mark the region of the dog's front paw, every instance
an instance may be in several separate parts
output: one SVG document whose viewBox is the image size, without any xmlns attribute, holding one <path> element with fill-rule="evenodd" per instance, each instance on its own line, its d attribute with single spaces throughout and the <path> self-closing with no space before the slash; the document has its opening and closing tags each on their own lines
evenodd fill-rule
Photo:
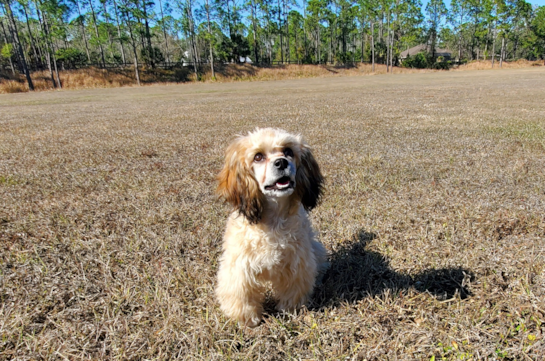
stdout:
<svg viewBox="0 0 545 361">
<path fill-rule="evenodd" d="M 259 326 L 262 320 L 261 315 L 261 310 L 253 307 L 249 307 L 250 309 L 241 310 L 238 314 L 231 316 L 237 320 L 240 325 L 243 326 L 253 328 Z"/>
<path fill-rule="evenodd" d="M 308 297 L 305 295 L 300 295 L 299 297 L 289 298 L 279 298 L 275 307 L 277 311 L 293 312 L 299 309 L 306 304 Z"/>
<path fill-rule="evenodd" d="M 221 304 L 221 309 L 226 315 L 232 319 L 237 321 L 241 326 L 252 327 L 252 328 L 257 326 L 261 323 L 262 309 L 261 304 L 256 302 L 250 303 L 243 302 L 235 298 L 231 298 L 229 303 L 224 300 Z"/>
<path fill-rule="evenodd" d="M 255 316 L 248 319 L 240 322 L 243 325 L 247 327 L 254 328 L 260 325 L 261 321 L 261 317 L 259 315 L 255 315 Z"/>
</svg>

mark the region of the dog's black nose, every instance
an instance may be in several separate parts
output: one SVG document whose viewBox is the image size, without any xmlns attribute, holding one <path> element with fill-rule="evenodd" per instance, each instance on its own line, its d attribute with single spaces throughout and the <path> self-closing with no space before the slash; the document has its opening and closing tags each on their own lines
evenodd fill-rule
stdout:
<svg viewBox="0 0 545 361">
<path fill-rule="evenodd" d="M 275 160 L 273 164 L 275 168 L 280 169 L 278 170 L 283 170 L 287 168 L 288 166 L 288 161 L 284 158 L 279 158 Z"/>
</svg>

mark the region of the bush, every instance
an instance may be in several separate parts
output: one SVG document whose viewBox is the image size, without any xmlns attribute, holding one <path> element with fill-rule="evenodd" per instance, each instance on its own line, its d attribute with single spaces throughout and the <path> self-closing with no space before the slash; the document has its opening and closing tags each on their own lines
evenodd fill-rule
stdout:
<svg viewBox="0 0 545 361">
<path fill-rule="evenodd" d="M 250 55 L 250 48 L 248 40 L 239 34 L 233 34 L 229 37 L 223 35 L 221 41 L 216 44 L 216 53 L 219 60 L 226 62 L 233 62 L 238 63 L 241 57 L 244 58 Z"/>
<path fill-rule="evenodd" d="M 421 53 L 417 53 L 414 57 L 409 56 L 403 61 L 402 66 L 406 68 L 414 68 L 421 69 L 428 68 L 428 58 L 424 52 L 419 52 Z"/>
<path fill-rule="evenodd" d="M 406 68 L 415 68 L 422 69 L 427 68 L 443 70 L 448 70 L 452 66 L 452 62 L 446 61 L 442 56 L 438 57 L 435 61 L 431 54 L 424 52 L 420 52 L 413 57 L 409 56 L 403 61 L 402 66 Z"/>
<path fill-rule="evenodd" d="M 10 59 L 13 59 L 14 55 L 13 47 L 12 44 L 6 43 L 0 50 L 0 65 L 8 65 Z"/>
<path fill-rule="evenodd" d="M 431 67 L 432 69 L 443 70 L 448 70 L 451 68 L 452 64 L 450 61 L 437 61 L 439 62 L 435 62 Z"/>
<path fill-rule="evenodd" d="M 141 58 L 146 64 L 159 63 L 164 61 L 165 60 L 164 56 L 161 51 L 158 47 L 152 47 L 151 49 L 148 47 L 146 47 L 141 50 Z"/>
<path fill-rule="evenodd" d="M 64 68 L 74 68 L 77 66 L 85 65 L 87 61 L 87 57 L 83 52 L 78 49 L 74 48 L 68 48 L 64 49 L 60 49 L 55 52 L 55 56 L 58 62 L 62 62 L 64 64 Z"/>
</svg>

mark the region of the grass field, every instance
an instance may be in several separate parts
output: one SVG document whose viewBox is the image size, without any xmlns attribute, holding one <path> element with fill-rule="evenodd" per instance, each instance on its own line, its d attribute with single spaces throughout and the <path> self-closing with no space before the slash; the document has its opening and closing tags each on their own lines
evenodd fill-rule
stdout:
<svg viewBox="0 0 545 361">
<path fill-rule="evenodd" d="M 537 360 L 545 358 L 545 72 L 542 68 L 322 78 L 266 82 L 203 84 L 0 95 L 0 359 L 165 359 L 210 360 L 249 359 L 271 360 L 500 359 Z M 269 300 L 264 322 L 255 329 L 240 328 L 220 314 L 213 292 L 223 229 L 229 209 L 214 196 L 215 177 L 222 164 L 223 150 L 236 134 L 267 125 L 304 134 L 328 180 L 323 203 L 312 212 L 313 226 L 330 253 L 332 266 L 308 307 L 295 314 L 276 314 Z"/>
</svg>

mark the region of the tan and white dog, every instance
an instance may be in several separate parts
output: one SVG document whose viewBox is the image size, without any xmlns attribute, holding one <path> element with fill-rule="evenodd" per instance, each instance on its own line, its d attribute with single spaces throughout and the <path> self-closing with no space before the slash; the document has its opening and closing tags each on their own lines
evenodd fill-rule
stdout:
<svg viewBox="0 0 545 361">
<path fill-rule="evenodd" d="M 219 175 L 218 193 L 235 208 L 227 222 L 219 268 L 216 292 L 221 308 L 227 316 L 237 320 L 245 326 L 256 327 L 261 321 L 265 291 L 270 285 L 279 310 L 294 310 L 306 303 L 313 290 L 318 274 L 327 268 L 327 253 L 322 244 L 316 241 L 307 212 L 316 206 L 323 190 L 323 178 L 318 165 L 309 148 L 300 135 L 294 135 L 278 129 L 266 128 L 256 130 L 236 139 L 227 149 L 224 168 Z"/>
</svg>

